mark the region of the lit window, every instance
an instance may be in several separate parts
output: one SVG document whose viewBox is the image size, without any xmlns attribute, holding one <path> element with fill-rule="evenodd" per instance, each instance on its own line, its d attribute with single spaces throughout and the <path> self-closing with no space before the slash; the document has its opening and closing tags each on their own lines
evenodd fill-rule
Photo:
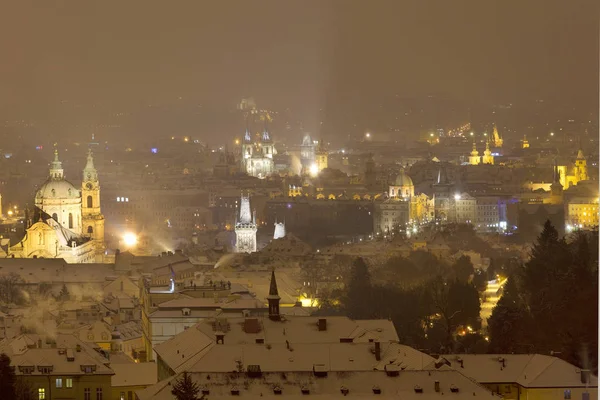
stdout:
<svg viewBox="0 0 600 400">
<path fill-rule="evenodd" d="M 72 388 L 73 382 L 72 378 L 66 378 L 65 381 L 65 387 L 68 388 Z"/>
<path fill-rule="evenodd" d="M 38 388 L 38 400 L 44 400 L 46 399 L 45 392 L 45 388 Z"/>
<path fill-rule="evenodd" d="M 63 385 L 62 378 L 56 378 L 56 388 L 62 388 Z"/>
<path fill-rule="evenodd" d="M 119 202 L 120 202 L 120 197 L 117 197 L 116 201 Z"/>
<path fill-rule="evenodd" d="M 125 400 L 125 392 L 120 392 L 120 400 Z"/>
</svg>

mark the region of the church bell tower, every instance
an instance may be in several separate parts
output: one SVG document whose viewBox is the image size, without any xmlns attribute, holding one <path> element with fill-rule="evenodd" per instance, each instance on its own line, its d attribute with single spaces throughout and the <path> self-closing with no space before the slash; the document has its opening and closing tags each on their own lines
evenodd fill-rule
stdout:
<svg viewBox="0 0 600 400">
<path fill-rule="evenodd" d="M 98 178 L 98 174 L 93 162 L 93 156 L 90 148 L 88 152 L 86 165 L 83 171 L 82 188 L 82 223 L 83 235 L 91 237 L 95 241 L 97 254 L 102 254 L 104 250 L 104 217 L 101 212 L 100 195 L 100 186 Z"/>
</svg>

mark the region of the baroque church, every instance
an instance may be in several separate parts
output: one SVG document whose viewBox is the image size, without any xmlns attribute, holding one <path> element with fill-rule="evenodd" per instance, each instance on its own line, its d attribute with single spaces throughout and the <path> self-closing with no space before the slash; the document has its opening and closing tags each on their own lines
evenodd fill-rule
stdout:
<svg viewBox="0 0 600 400">
<path fill-rule="evenodd" d="M 263 179 L 273 173 L 275 169 L 273 156 L 277 153 L 268 128 L 268 115 L 263 118 L 265 123 L 262 135 L 259 133 L 253 138 L 247 125 L 241 148 L 241 170 L 252 176 Z"/>
<path fill-rule="evenodd" d="M 103 262 L 105 249 L 104 236 L 104 217 L 101 212 L 100 203 L 100 187 L 97 170 L 94 165 L 91 149 L 88 151 L 87 160 L 83 173 L 81 191 L 65 179 L 63 167 L 58 155 L 58 150 L 54 149 L 54 158 L 51 164 L 48 178 L 36 193 L 34 223 L 27 228 L 24 238 L 18 243 L 10 247 L 7 256 L 14 258 L 62 258 L 69 263 L 96 263 Z"/>
</svg>

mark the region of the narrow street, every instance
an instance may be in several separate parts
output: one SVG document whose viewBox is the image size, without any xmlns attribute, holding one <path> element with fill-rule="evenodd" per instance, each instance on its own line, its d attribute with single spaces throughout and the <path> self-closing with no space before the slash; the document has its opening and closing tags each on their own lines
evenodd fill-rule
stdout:
<svg viewBox="0 0 600 400">
<path fill-rule="evenodd" d="M 493 308 L 495 307 L 500 297 L 497 292 L 506 284 L 507 278 L 505 278 L 501 280 L 493 280 L 488 282 L 487 288 L 485 292 L 485 301 L 481 303 L 481 308 L 480 315 L 482 322 L 482 330 L 486 331 L 487 327 L 487 319 L 491 316 Z"/>
</svg>

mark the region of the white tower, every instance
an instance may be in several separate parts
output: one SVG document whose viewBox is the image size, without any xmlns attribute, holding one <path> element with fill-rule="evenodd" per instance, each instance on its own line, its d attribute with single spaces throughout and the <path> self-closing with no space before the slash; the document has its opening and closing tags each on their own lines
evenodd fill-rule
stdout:
<svg viewBox="0 0 600 400">
<path fill-rule="evenodd" d="M 236 219 L 235 227 L 236 241 L 236 252 L 243 253 L 255 252 L 257 248 L 256 237 L 257 228 L 255 214 L 251 213 L 249 196 L 244 196 L 242 193 L 241 198 L 239 213 Z"/>
<path fill-rule="evenodd" d="M 281 222 L 275 222 L 274 236 L 273 238 L 274 240 L 282 238 L 284 238 L 286 234 L 285 229 L 285 223 Z"/>
</svg>

